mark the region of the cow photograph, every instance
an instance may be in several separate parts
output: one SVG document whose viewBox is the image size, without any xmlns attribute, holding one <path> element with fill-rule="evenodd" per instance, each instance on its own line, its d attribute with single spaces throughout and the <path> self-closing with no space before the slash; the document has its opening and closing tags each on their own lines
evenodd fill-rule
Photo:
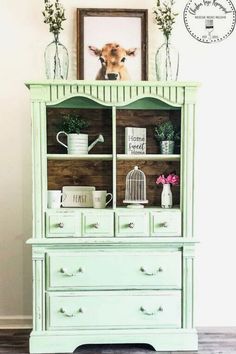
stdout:
<svg viewBox="0 0 236 354">
<path fill-rule="evenodd" d="M 125 15 L 115 13 L 110 11 L 106 14 L 97 12 L 93 16 L 90 11 L 79 10 L 78 14 L 79 24 L 78 45 L 79 49 L 78 58 L 78 78 L 88 80 L 118 80 L 122 81 L 129 80 L 146 80 L 146 55 L 143 43 L 145 42 L 145 26 L 143 22 L 143 16 L 132 14 L 131 16 L 126 10 Z"/>
<path fill-rule="evenodd" d="M 128 57 L 135 57 L 137 50 L 137 48 L 131 48 L 127 50 L 122 47 L 117 43 L 107 43 L 100 49 L 93 46 L 89 46 L 89 49 L 97 58 L 98 56 L 101 66 L 96 76 L 96 80 L 130 80 L 130 76 L 126 65 L 126 61 Z"/>
</svg>

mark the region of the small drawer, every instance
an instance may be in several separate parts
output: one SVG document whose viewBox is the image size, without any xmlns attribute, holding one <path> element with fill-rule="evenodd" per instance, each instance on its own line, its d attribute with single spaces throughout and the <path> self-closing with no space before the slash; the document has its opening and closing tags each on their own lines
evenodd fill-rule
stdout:
<svg viewBox="0 0 236 354">
<path fill-rule="evenodd" d="M 77 237 L 81 236 L 81 215 L 80 213 L 76 213 L 63 211 L 48 211 L 46 214 L 46 237 Z"/>
<path fill-rule="evenodd" d="M 61 252 L 53 250 L 47 253 L 46 262 L 47 273 L 46 286 L 47 290 L 80 290 L 103 289 L 181 289 L 182 283 L 181 277 L 182 271 L 182 252 L 177 250 L 163 251 L 147 251 L 137 252 L 111 251 L 107 252 L 103 251 L 68 251 Z"/>
<path fill-rule="evenodd" d="M 113 211 L 104 211 L 106 210 L 101 211 L 95 210 L 97 211 L 83 212 L 83 236 L 100 237 L 110 237 L 114 236 L 114 215 Z"/>
<path fill-rule="evenodd" d="M 181 291 L 168 291 L 152 291 L 140 294 L 141 293 L 136 291 L 130 292 L 106 292 L 102 291 L 99 292 L 61 293 L 47 293 L 46 308 L 47 317 L 46 330 L 64 330 L 93 328 L 98 329 L 107 328 L 111 329 L 124 328 L 181 328 Z"/>
<path fill-rule="evenodd" d="M 151 212 L 151 236 L 171 236 L 176 237 L 181 236 L 181 211 L 179 210 L 171 210 L 169 211 L 157 211 Z"/>
<path fill-rule="evenodd" d="M 116 236 L 123 237 L 149 236 L 149 227 L 148 212 L 144 211 L 140 212 L 141 211 L 134 212 L 128 211 L 130 212 L 117 212 L 116 215 Z"/>
</svg>

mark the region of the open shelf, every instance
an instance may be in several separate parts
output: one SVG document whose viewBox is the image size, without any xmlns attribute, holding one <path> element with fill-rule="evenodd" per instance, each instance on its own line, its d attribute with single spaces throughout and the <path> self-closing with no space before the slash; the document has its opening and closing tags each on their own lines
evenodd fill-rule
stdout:
<svg viewBox="0 0 236 354">
<path fill-rule="evenodd" d="M 124 156 L 125 150 L 125 128 L 127 127 L 146 128 L 146 154 L 155 156 L 160 154 L 160 145 L 155 138 L 154 131 L 155 126 L 170 120 L 176 128 L 177 132 L 181 130 L 181 111 L 179 110 L 165 111 L 167 110 L 158 110 L 146 109 L 148 110 L 135 109 L 131 110 L 118 108 L 116 114 L 116 140 L 118 157 L 120 155 Z M 179 155 L 180 151 L 180 144 L 176 143 L 174 153 Z"/>
<path fill-rule="evenodd" d="M 81 155 L 77 154 L 70 155 L 72 154 L 47 154 L 47 159 L 50 160 L 89 160 L 87 161 L 92 160 L 111 161 L 113 157 L 112 154 L 85 154 Z M 155 161 L 180 161 L 180 155 L 178 154 L 167 155 L 161 154 L 145 154 L 135 155 L 121 154 L 117 154 L 117 160 L 128 160 L 126 161 L 133 160 Z"/>
<path fill-rule="evenodd" d="M 157 207 L 161 205 L 161 201 L 162 185 L 158 185 L 155 183 L 158 176 L 162 174 L 168 175 L 170 173 L 174 172 L 180 177 L 180 161 L 169 161 L 163 160 L 159 161 L 151 160 L 137 160 L 136 158 L 132 160 L 118 160 L 117 163 L 116 187 L 117 197 L 117 207 L 123 207 L 124 205 L 123 200 L 125 199 L 125 195 L 126 177 L 129 171 L 130 171 L 137 165 L 144 173 L 146 177 L 146 196 L 149 204 L 144 207 Z M 172 190 L 173 198 L 173 202 L 175 206 L 180 205 L 180 185 L 176 186 L 173 186 Z"/>
<path fill-rule="evenodd" d="M 112 193 L 112 161 L 103 161 L 99 160 L 95 161 L 89 160 L 47 160 L 48 180 L 48 190 L 53 190 L 61 189 L 65 186 L 94 186 L 98 190 L 107 190 L 107 192 Z"/>
<path fill-rule="evenodd" d="M 70 155 L 72 154 L 47 154 L 47 159 L 50 160 L 87 160 L 85 161 L 94 160 L 108 161 L 112 160 L 112 154 L 85 154 L 81 155 L 77 154 Z"/>
<path fill-rule="evenodd" d="M 47 108 L 47 123 L 46 127 L 47 135 L 47 151 L 46 155 L 47 165 L 47 185 L 48 189 L 61 189 L 65 186 L 91 186 L 96 188 L 96 190 L 104 190 L 115 195 L 113 203 L 119 207 L 126 207 L 123 202 L 125 198 L 125 186 L 127 173 L 137 165 L 144 173 L 146 177 L 146 184 L 147 198 L 149 202 L 145 207 L 155 208 L 161 205 L 161 198 L 162 186 L 157 186 L 155 182 L 157 177 L 161 174 L 167 174 L 173 172 L 180 176 L 181 164 L 180 143 L 176 144 L 175 149 L 173 154 L 167 155 L 161 154 L 159 144 L 156 140 L 154 134 L 154 127 L 157 125 L 167 121 L 171 121 L 177 130 L 181 130 L 181 110 L 176 108 L 172 110 L 164 109 L 157 109 L 151 105 L 148 109 L 144 106 L 120 107 L 115 109 L 115 116 L 114 111 L 111 107 L 107 108 L 94 106 L 91 102 L 91 108 L 85 107 L 70 108 L 66 106 L 57 108 L 53 107 Z M 89 123 L 89 127 L 83 132 L 89 135 L 89 144 L 91 144 L 101 132 L 104 137 L 104 143 L 99 143 L 87 154 L 67 154 L 67 149 L 59 144 L 56 139 L 57 134 L 62 122 L 63 116 L 70 113 L 77 114 Z M 125 127 L 146 128 L 146 154 L 125 154 Z M 173 198 L 174 205 L 180 205 L 180 186 L 176 186 L 172 188 Z M 67 138 L 62 136 L 62 141 L 67 145 Z"/>
<path fill-rule="evenodd" d="M 48 156 L 55 155 L 59 154 L 63 156 L 67 155 L 67 149 L 58 143 L 56 136 L 59 131 L 63 130 L 62 126 L 63 116 L 69 114 L 76 114 L 89 123 L 89 127 L 82 132 L 88 134 L 89 145 L 97 138 L 99 134 L 102 134 L 104 138 L 104 143 L 98 143 L 93 147 L 89 156 L 104 155 L 110 155 L 112 152 L 112 110 L 103 108 L 99 109 L 70 109 L 47 108 L 47 150 Z M 61 135 L 60 139 L 63 143 L 67 145 L 67 141 L 66 136 Z M 70 160 L 70 158 L 65 158 Z"/>
<path fill-rule="evenodd" d="M 165 155 L 163 154 L 146 154 L 134 155 L 122 154 L 118 154 L 117 156 L 117 160 L 135 160 L 154 161 L 180 161 L 180 155 L 178 154 Z"/>
</svg>

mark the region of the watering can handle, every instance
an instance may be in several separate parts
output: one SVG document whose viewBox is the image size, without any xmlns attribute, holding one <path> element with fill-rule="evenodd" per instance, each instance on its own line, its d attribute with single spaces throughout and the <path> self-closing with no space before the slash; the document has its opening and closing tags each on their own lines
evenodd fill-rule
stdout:
<svg viewBox="0 0 236 354">
<path fill-rule="evenodd" d="M 59 135 L 61 134 L 65 134 L 67 136 L 69 135 L 65 132 L 63 131 L 59 131 L 61 132 L 58 132 L 56 136 L 56 140 L 63 146 L 67 148 L 69 147 L 63 143 L 59 140 Z"/>
</svg>

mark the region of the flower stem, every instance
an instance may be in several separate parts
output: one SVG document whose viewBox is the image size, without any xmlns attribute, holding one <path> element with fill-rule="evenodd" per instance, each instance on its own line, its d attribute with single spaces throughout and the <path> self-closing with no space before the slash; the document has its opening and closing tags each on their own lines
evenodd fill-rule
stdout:
<svg viewBox="0 0 236 354">
<path fill-rule="evenodd" d="M 56 78 L 57 74 L 57 69 L 59 70 L 59 74 L 61 79 L 63 79 L 62 71 L 61 66 L 61 61 L 60 61 L 58 45 L 59 45 L 58 34 L 54 34 L 55 42 L 56 50 L 55 48 L 54 63 L 54 79 Z"/>
<path fill-rule="evenodd" d="M 166 80 L 170 79 L 171 81 L 172 79 L 172 67 L 170 55 L 170 54 L 169 37 L 166 37 L 166 56 L 165 60 L 166 72 Z"/>
</svg>

